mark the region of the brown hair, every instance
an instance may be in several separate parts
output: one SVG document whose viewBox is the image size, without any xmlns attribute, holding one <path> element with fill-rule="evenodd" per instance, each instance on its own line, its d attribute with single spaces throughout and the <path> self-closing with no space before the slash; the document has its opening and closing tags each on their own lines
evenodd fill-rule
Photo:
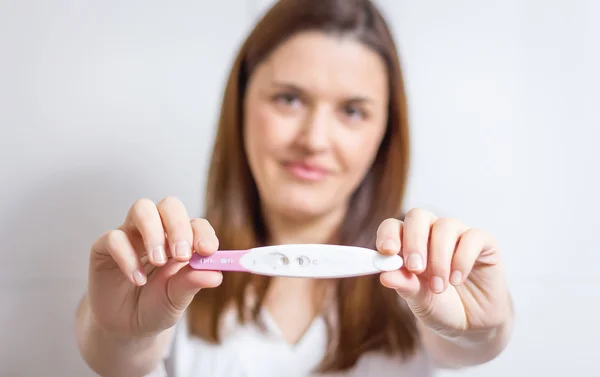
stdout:
<svg viewBox="0 0 600 377">
<path fill-rule="evenodd" d="M 353 215 L 347 217 L 339 230 L 338 243 L 374 248 L 377 228 L 383 219 L 400 216 L 408 172 L 409 142 L 406 102 L 401 69 L 392 35 L 384 19 L 374 4 L 367 0 L 280 0 L 263 16 L 242 46 L 234 63 L 225 89 L 216 140 L 208 177 L 206 199 L 206 217 L 216 231 L 222 249 L 244 249 L 267 244 L 266 233 L 260 210 L 260 198 L 248 164 L 243 144 L 243 103 L 247 83 L 255 67 L 269 55 L 277 46 L 296 32 L 314 30 L 352 36 L 378 53 L 385 60 L 389 81 L 389 109 L 387 130 L 373 165 L 351 198 L 349 211 Z M 414 317 L 403 305 L 396 292 L 381 285 L 378 274 L 364 277 L 338 279 L 334 282 L 336 306 L 335 314 L 336 332 L 330 331 L 330 349 L 321 366 L 321 371 L 339 371 L 352 367 L 363 353 L 369 351 L 381 351 L 409 356 L 417 347 L 418 337 Z M 271 278 L 241 273 L 224 273 L 223 283 L 219 287 L 200 291 L 189 308 L 191 333 L 218 343 L 221 316 L 229 305 L 236 305 L 240 322 L 258 321 L 258 315 Z M 249 312 L 246 294 L 247 286 L 252 286 L 257 296 Z"/>
</svg>

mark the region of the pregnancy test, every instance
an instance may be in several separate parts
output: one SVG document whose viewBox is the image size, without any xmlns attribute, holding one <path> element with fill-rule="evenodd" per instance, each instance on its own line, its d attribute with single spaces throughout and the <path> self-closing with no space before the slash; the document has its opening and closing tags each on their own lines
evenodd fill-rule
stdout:
<svg viewBox="0 0 600 377">
<path fill-rule="evenodd" d="M 246 250 L 219 250 L 207 258 L 194 253 L 189 263 L 190 267 L 197 270 L 229 271 L 246 272 L 261 275 L 312 278 L 334 278 L 360 276 L 401 269 L 404 260 L 398 255 L 386 256 L 372 249 L 354 246 L 319 244 L 288 244 L 257 247 Z"/>
</svg>

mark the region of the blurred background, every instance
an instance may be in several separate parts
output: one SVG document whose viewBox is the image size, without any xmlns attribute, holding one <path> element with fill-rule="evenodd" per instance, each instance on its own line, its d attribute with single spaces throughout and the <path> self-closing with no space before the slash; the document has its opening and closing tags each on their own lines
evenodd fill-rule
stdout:
<svg viewBox="0 0 600 377">
<path fill-rule="evenodd" d="M 92 376 L 76 351 L 73 324 L 75 308 L 85 288 L 90 244 L 103 232 L 118 225 L 136 198 L 175 195 L 182 199 L 192 216 L 200 216 L 205 177 L 224 80 L 242 39 L 271 1 L 249 0 L 191 1 L 135 1 L 1 0 L 0 7 L 0 264 L 0 376 Z M 517 321 L 513 341 L 502 356 L 486 365 L 458 372 L 442 371 L 439 376 L 600 376 L 598 356 L 600 298 L 598 233 L 600 205 L 599 152 L 595 147 L 600 137 L 600 22 L 600 2 L 591 0 L 419 1 L 383 0 L 379 2 L 396 36 L 404 66 L 411 108 L 413 155 L 407 207 L 423 207 L 489 230 L 501 241 L 516 305 Z"/>
</svg>

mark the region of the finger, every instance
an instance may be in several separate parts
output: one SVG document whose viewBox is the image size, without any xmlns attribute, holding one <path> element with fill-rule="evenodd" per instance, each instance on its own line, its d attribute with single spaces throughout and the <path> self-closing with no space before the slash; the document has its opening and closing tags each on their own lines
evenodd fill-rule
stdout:
<svg viewBox="0 0 600 377">
<path fill-rule="evenodd" d="M 172 197 L 168 197 L 160 201 L 157 206 L 158 211 L 162 220 L 163 225 L 168 243 L 170 254 L 178 261 L 187 261 L 191 258 L 192 252 L 193 233 L 189 217 L 183 204 L 179 199 Z"/>
<path fill-rule="evenodd" d="M 219 241 L 212 226 L 210 224 L 207 219 L 195 218 L 191 220 L 191 225 L 193 233 L 193 240 L 194 250 L 199 254 L 205 256 L 209 256 L 218 250 L 219 245 Z"/>
<path fill-rule="evenodd" d="M 461 236 L 455 253 L 452 262 L 451 268 L 450 283 L 454 285 L 461 285 L 469 275 L 475 263 L 480 256 L 484 256 L 495 249 L 495 241 L 486 233 L 480 230 L 474 229 L 467 229 Z"/>
<path fill-rule="evenodd" d="M 394 289 L 401 298 L 404 299 L 411 311 L 418 317 L 425 317 L 430 314 L 432 306 L 432 298 L 433 294 L 428 288 L 425 279 L 421 279 L 416 275 L 405 269 L 381 273 L 380 280 L 383 286 Z"/>
<path fill-rule="evenodd" d="M 163 266 L 167 261 L 167 257 L 165 249 L 165 233 L 161 219 L 155 204 L 150 199 L 140 199 L 134 203 L 129 212 L 125 224 L 125 228 L 133 228 L 140 234 L 149 262 L 156 266 Z"/>
<path fill-rule="evenodd" d="M 402 253 L 405 263 L 406 268 L 413 273 L 420 274 L 427 268 L 429 239 L 431 226 L 437 218 L 430 212 L 419 209 L 412 209 L 407 214 L 404 220 L 403 228 L 402 247 Z"/>
<path fill-rule="evenodd" d="M 443 292 L 446 288 L 448 283 L 454 253 L 460 236 L 467 228 L 466 226 L 457 220 L 449 218 L 440 218 L 432 225 L 431 232 L 428 260 L 429 289 L 434 293 L 438 294 Z"/>
<path fill-rule="evenodd" d="M 132 244 L 124 231 L 118 229 L 107 232 L 92 248 L 92 252 L 96 252 L 105 255 L 110 255 L 124 275 L 134 284 L 139 286 L 143 285 L 147 282 L 147 278 L 138 255 Z"/>
<path fill-rule="evenodd" d="M 401 241 L 402 223 L 400 220 L 392 218 L 388 218 L 381 223 L 378 228 L 376 240 L 377 250 L 384 255 L 395 255 L 399 253 L 401 248 Z"/>
<path fill-rule="evenodd" d="M 399 270 L 384 272 L 380 274 L 380 280 L 381 284 L 388 288 L 395 289 L 402 298 L 406 299 L 415 299 L 419 294 L 422 289 L 422 284 L 416 275 L 405 269 L 401 269 Z"/>
<path fill-rule="evenodd" d="M 180 311 L 184 311 L 192 301 L 195 295 L 203 288 L 212 288 L 220 285 L 223 277 L 221 272 L 217 271 L 201 271 L 192 269 L 189 265 L 186 265 L 167 281 L 167 297 L 174 308 Z"/>
</svg>

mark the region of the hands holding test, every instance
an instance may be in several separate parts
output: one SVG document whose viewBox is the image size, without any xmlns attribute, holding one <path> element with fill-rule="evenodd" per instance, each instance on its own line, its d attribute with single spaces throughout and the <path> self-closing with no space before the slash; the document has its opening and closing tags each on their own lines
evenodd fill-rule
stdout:
<svg viewBox="0 0 600 377">
<path fill-rule="evenodd" d="M 178 198 L 168 197 L 156 204 L 149 199 L 140 199 L 133 204 L 121 226 L 102 235 L 92 246 L 87 297 L 96 324 L 103 330 L 125 339 L 137 339 L 155 335 L 175 325 L 199 289 L 219 286 L 223 278 L 220 271 L 200 271 L 190 268 L 188 262 L 194 253 L 209 256 L 218 250 L 219 242 L 211 225 L 204 219 L 190 219 L 182 202 Z"/>
<path fill-rule="evenodd" d="M 430 212 L 419 209 L 414 209 L 408 212 L 404 220 L 386 219 L 379 227 L 377 237 L 377 248 L 380 253 L 388 255 L 399 254 L 404 258 L 404 267 L 398 271 L 383 272 L 380 278 L 383 285 L 396 290 L 401 297 L 405 299 L 415 316 L 428 328 L 439 334 L 451 337 L 467 336 L 472 334 L 493 335 L 496 329 L 506 323 L 511 316 L 511 303 L 500 256 L 495 240 L 488 234 L 481 230 L 470 228 L 456 219 L 446 218 L 438 218 Z"/>
<path fill-rule="evenodd" d="M 174 325 L 200 289 L 218 286 L 223 278 L 220 271 L 196 270 L 188 263 L 194 253 L 207 258 L 217 252 L 219 241 L 211 225 L 205 219 L 190 219 L 182 203 L 176 198 L 167 198 L 156 205 L 150 200 L 140 200 L 132 206 L 123 224 L 118 228 L 104 234 L 93 246 L 91 256 L 88 298 L 97 324 L 106 331 L 132 337 L 156 334 Z M 427 211 L 417 209 L 409 211 L 404 221 L 389 219 L 381 223 L 377 235 L 377 251 L 384 255 L 401 255 L 405 265 L 399 269 L 381 273 L 380 278 L 383 285 L 396 290 L 422 324 L 438 333 L 449 337 L 492 332 L 510 318 L 510 300 L 496 243 L 487 233 L 468 227 L 455 219 L 439 218 Z"/>
</svg>

